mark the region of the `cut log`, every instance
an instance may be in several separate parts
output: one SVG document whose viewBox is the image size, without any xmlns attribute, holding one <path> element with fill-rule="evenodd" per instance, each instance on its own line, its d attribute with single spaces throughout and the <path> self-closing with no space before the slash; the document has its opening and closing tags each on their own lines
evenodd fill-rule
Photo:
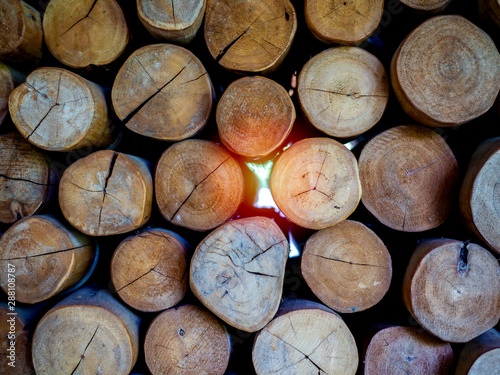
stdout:
<svg viewBox="0 0 500 375">
<path fill-rule="evenodd" d="M 105 236 L 129 232 L 138 228 L 145 224 L 150 217 L 153 197 L 153 183 L 148 163 L 143 159 L 109 150 L 104 150 L 93 153 L 69 166 L 62 176 L 59 187 L 59 201 L 62 212 L 69 223 L 83 233 L 94 236 Z"/>
<path fill-rule="evenodd" d="M 83 148 L 106 148 L 113 142 L 115 135 L 110 126 L 106 101 L 102 88 L 65 69 L 49 67 L 37 69 L 28 76 L 26 82 L 14 89 L 9 98 L 9 108 L 12 119 L 18 130 L 28 141 L 40 148 L 51 151 L 68 151 Z"/>
<path fill-rule="evenodd" d="M 95 289 L 88 287 L 83 288 L 72 294 L 54 307 L 42 318 L 37 327 L 33 339 L 33 363 L 37 374 L 42 375 L 93 374 L 108 374 L 125 375 L 129 374 L 137 359 L 139 347 L 139 318 L 114 299 L 108 291 Z"/>
<path fill-rule="evenodd" d="M 36 303 L 47 299 L 69 288 L 81 280 L 87 273 L 91 267 L 95 257 L 95 246 L 90 238 L 65 226 L 54 217 L 45 215 L 24 218 L 9 228 L 0 239 L 0 263 L 5 269 L 9 263 L 14 266 L 16 283 L 16 300 L 25 303 Z M 0 276 L 0 286 L 7 294 L 8 288 L 8 274 L 4 271 Z"/>
<path fill-rule="evenodd" d="M 498 373 L 500 361 L 500 335 L 496 330 L 491 329 L 468 343 L 463 348 L 458 361 L 455 375 L 478 375 L 493 374 Z"/>
<path fill-rule="evenodd" d="M 0 190 L 0 222 L 7 223 L 13 223 L 21 218 L 35 214 L 42 209 L 50 199 L 55 186 L 54 181 L 55 177 L 51 170 L 45 155 L 27 142 L 18 133 L 8 133 L 10 134 L 0 135 L 0 186 L 3 186 Z"/>
<path fill-rule="evenodd" d="M 193 305 L 184 305 L 163 312 L 152 322 L 147 332 L 144 346 L 145 358 L 149 371 L 154 375 L 159 375 L 173 373 L 180 375 L 200 374 L 223 375 L 228 364 L 230 351 L 229 337 L 223 325 L 210 313 L 204 309 Z"/>
<path fill-rule="evenodd" d="M 313 292 L 321 301 L 334 310 L 343 313 L 348 313 L 366 310 L 379 302 L 389 289 L 392 276 L 392 264 L 390 255 L 384 244 L 376 234 L 364 225 L 354 221 L 346 220 L 336 225 L 320 231 L 311 236 L 305 245 L 302 257 L 301 268 L 303 277 Z"/>
<path fill-rule="evenodd" d="M 479 12 L 482 17 L 487 20 L 495 26 L 500 30 L 500 2 L 497 0 L 479 0 Z"/>
<path fill-rule="evenodd" d="M 462 343 L 469 341 L 495 326 L 500 318 L 500 266 L 494 256 L 483 248 L 475 244 L 448 239 L 427 240 L 419 244 L 413 254 L 405 274 L 403 285 L 403 299 L 407 308 L 420 325 L 429 332 L 445 341 Z"/>
<path fill-rule="evenodd" d="M 158 39 L 165 40 L 175 43 L 186 44 L 191 42 L 196 35 L 201 25 L 205 12 L 206 4 L 206 0 L 137 0 L 137 8 L 139 19 L 152 36 Z"/>
<path fill-rule="evenodd" d="M 284 301 L 276 317 L 256 336 L 253 348 L 252 359 L 257 375 L 263 375 L 272 373 L 278 375 L 299 374 L 322 374 L 355 375 L 358 364 L 358 353 L 355 341 L 348 327 L 340 317 L 331 310 L 320 304 L 310 301 L 296 300 L 292 302 Z"/>
<path fill-rule="evenodd" d="M 298 84 L 298 92 L 300 104 L 308 120 L 318 129 L 331 136 L 344 138 L 356 136 L 370 129 L 379 121 L 386 107 L 389 94 L 389 83 L 384 67 L 376 57 L 363 49 L 354 47 L 337 47 L 318 54 L 305 65 L 300 74 Z"/>
<path fill-rule="evenodd" d="M 473 155 L 468 167 L 462 186 L 460 194 L 460 207 L 463 219 L 468 228 L 473 232 L 494 250 L 500 253 L 500 138 L 495 138 L 487 141 L 480 145 Z"/>
<path fill-rule="evenodd" d="M 292 130 L 296 115 L 294 105 L 287 92 L 282 86 L 267 78 L 255 76 L 242 78 L 232 83 L 226 90 L 221 98 L 217 107 L 216 120 L 220 137 L 225 146 L 232 151 L 246 157 L 261 157 L 267 155 L 280 146 Z"/>
<path fill-rule="evenodd" d="M 35 9 L 23 1 L 17 0 L 0 0 L 0 30 L 2 30 L 2 36 L 0 39 L 0 59 L 3 60 L 20 62 L 26 60 L 32 63 L 38 63 L 42 56 L 42 48 L 43 36 L 40 12 Z"/>
<path fill-rule="evenodd" d="M 8 66 L 1 62 L 0 63 L 0 126 L 8 114 L 8 104 L 9 96 L 15 86 L 19 85 L 26 78 L 20 73 L 19 73 Z"/>
<path fill-rule="evenodd" d="M 419 13 L 434 13 L 441 12 L 446 6 L 450 4 L 451 0 L 400 0 L 403 4 L 415 11 Z"/>
<path fill-rule="evenodd" d="M 231 218 L 236 211 L 243 198 L 243 175 L 240 167 L 236 160 L 224 149 L 213 142 L 202 140 L 187 140 L 173 145 L 163 153 L 157 165 L 155 177 L 156 200 L 160 211 L 164 218 L 176 225 L 199 231 L 205 231 L 213 229 Z"/>
<path fill-rule="evenodd" d="M 112 100 L 115 111 L 119 118 L 125 122 L 126 127 L 135 132 L 145 136 L 163 140 L 176 141 L 191 137 L 200 131 L 206 124 L 210 115 L 213 101 L 213 88 L 207 72 L 199 59 L 189 51 L 181 47 L 169 44 L 157 44 L 143 47 L 132 54 L 123 65 L 117 75 L 112 90 Z"/>
<path fill-rule="evenodd" d="M 120 243 L 113 255 L 111 263 L 111 278 L 114 286 L 122 300 L 135 309 L 147 312 L 153 312 L 168 309 L 181 301 L 187 290 L 187 265 L 186 242 L 173 232 L 158 228 L 151 228 L 137 235 L 129 237 Z"/>
<path fill-rule="evenodd" d="M 454 365 L 454 355 L 451 345 L 436 338 L 419 328 L 415 327 L 404 327 L 396 326 L 383 329 L 376 334 L 371 340 L 366 351 L 364 362 L 364 375 L 397 374 L 428 375 L 450 375 Z"/>
<path fill-rule="evenodd" d="M 433 17 L 419 26 L 402 42 L 395 54 L 391 66 L 391 79 L 393 88 L 400 103 L 406 113 L 415 120 L 425 125 L 436 127 L 448 127 L 462 124 L 478 117 L 491 108 L 500 90 L 500 55 L 491 38 L 483 31 L 463 17 L 455 15 Z"/>
<path fill-rule="evenodd" d="M 46 8 L 43 19 L 43 26 L 45 42 L 52 55 L 62 63 L 70 67 L 78 69 L 89 69 L 93 66 L 105 66 L 115 61 L 124 51 L 129 39 L 129 33 L 125 17 L 121 8 L 117 1 L 113 0 L 51 0 Z"/>
<path fill-rule="evenodd" d="M 431 130 L 421 126 L 398 126 L 385 131 L 374 138 L 363 148 L 359 161 L 360 175 L 363 192 L 362 203 L 383 224 L 393 229 L 408 232 L 418 232 L 428 230 L 439 226 L 446 220 L 455 201 L 458 191 L 459 174 L 457 162 L 452 151 L 442 137 Z"/>
<path fill-rule="evenodd" d="M 355 45 L 367 39 L 377 28 L 381 20 L 384 8 L 384 0 L 355 0 L 338 1 L 316 0 L 305 0 L 305 14 L 306 22 L 313 35 L 321 41 L 327 43 L 334 43 L 350 45 Z"/>
<path fill-rule="evenodd" d="M 244 0 L 231 0 L 225 1 L 207 0 L 207 5 L 204 30 L 205 40 L 209 50 L 214 59 L 222 66 L 227 69 L 239 73 L 260 73 L 265 74 L 274 71 L 281 63 L 290 49 L 297 27 L 297 18 L 295 10 L 289 0 L 256 0 L 251 2 Z"/>
<path fill-rule="evenodd" d="M 274 200 L 279 208 L 287 218 L 296 224 L 306 228 L 315 229 L 323 229 L 334 225 L 346 219 L 356 208 L 361 197 L 361 187 L 359 178 L 357 161 L 354 156 L 346 147 L 334 140 L 327 138 L 311 138 L 301 140 L 293 145 L 280 156 L 272 170 L 270 181 L 270 187 Z"/>
<path fill-rule="evenodd" d="M 273 317 L 278 309 L 282 293 L 285 267 L 289 249 L 287 240 L 278 226 L 273 220 L 263 217 L 252 217 L 229 222 L 208 235 L 198 246 L 193 256 L 190 271 L 190 287 L 197 298 L 208 308 L 220 318 L 232 326 L 247 332 L 254 332 L 265 326 Z"/>
</svg>

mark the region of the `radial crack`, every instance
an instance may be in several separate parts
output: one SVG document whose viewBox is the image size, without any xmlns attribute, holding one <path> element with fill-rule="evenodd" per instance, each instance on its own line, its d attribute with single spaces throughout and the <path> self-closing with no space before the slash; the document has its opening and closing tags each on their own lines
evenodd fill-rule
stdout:
<svg viewBox="0 0 500 375">
<path fill-rule="evenodd" d="M 103 190 L 103 197 L 99 213 L 98 222 L 98 228 L 100 228 L 102 216 L 102 213 L 107 192 L 106 190 L 108 185 L 109 180 L 113 172 L 117 158 L 119 154 L 115 152 L 114 152 L 110 162 L 110 165 L 108 169 L 108 174 L 105 180 L 105 184 Z"/>
<path fill-rule="evenodd" d="M 3 174 L 0 174 L 0 178 L 4 178 L 10 180 L 28 182 L 26 183 L 30 183 L 41 186 L 48 186 L 52 184 L 43 183 L 40 183 L 25 179 L 22 178 L 10 177 Z"/>
<path fill-rule="evenodd" d="M 89 16 L 94 8 L 98 0 L 94 0 L 94 1 L 91 7 L 85 16 L 80 19 L 71 26 L 64 32 L 60 35 L 62 36 L 68 32 L 73 28 L 79 23 L 85 19 L 86 18 L 90 18 Z"/>
<path fill-rule="evenodd" d="M 359 266 L 377 267 L 384 268 L 388 268 L 385 266 L 368 264 L 364 263 L 359 263 L 342 260 L 334 258 L 331 258 L 316 254 L 312 254 L 310 255 L 318 257 L 320 258 L 337 262 L 345 263 L 347 264 Z"/>
<path fill-rule="evenodd" d="M 86 346 L 83 352 L 79 361 L 74 369 L 71 373 L 71 375 L 73 375 L 85 357 L 84 356 L 86 352 L 86 351 L 90 344 L 93 340 L 99 328 L 99 325 L 98 325 L 90 340 Z"/>
<path fill-rule="evenodd" d="M 406 176 L 409 176 L 414 174 L 430 166 L 435 163 L 443 157 L 451 152 L 451 150 L 448 150 L 439 156 L 423 166 L 416 169 L 412 171 L 406 173 Z"/>
<path fill-rule="evenodd" d="M 4 259 L 0 259 L 0 261 L 4 261 L 19 260 L 23 259 L 34 258 L 49 255 L 51 255 L 64 252 L 76 250 L 82 248 L 89 246 L 91 246 L 91 244 L 86 244 L 80 246 L 66 249 L 53 251 L 45 253 L 33 255 L 29 255 L 21 257 L 10 258 Z"/>
<path fill-rule="evenodd" d="M 234 39 L 228 44 L 226 46 L 217 56 L 216 58 L 216 62 L 220 62 L 220 61 L 229 50 L 241 37 L 247 33 L 256 21 L 260 18 L 261 14 L 247 27 L 247 28 Z"/>
</svg>

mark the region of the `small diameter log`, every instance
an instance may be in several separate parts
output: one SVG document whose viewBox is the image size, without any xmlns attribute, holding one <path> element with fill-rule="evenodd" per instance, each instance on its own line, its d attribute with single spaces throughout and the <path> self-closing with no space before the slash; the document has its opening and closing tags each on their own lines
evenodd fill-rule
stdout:
<svg viewBox="0 0 500 375">
<path fill-rule="evenodd" d="M 428 375 L 450 375 L 454 365 L 454 355 L 451 345 L 436 338 L 419 328 L 415 327 L 403 327 L 397 326 L 383 329 L 376 334 L 371 340 L 366 351 L 364 362 L 364 375 L 397 374 Z"/>
<path fill-rule="evenodd" d="M 40 148 L 51 151 L 69 151 L 85 147 L 105 148 L 111 144 L 115 135 L 110 126 L 106 101 L 103 91 L 101 87 L 65 69 L 48 67 L 35 70 L 27 77 L 26 82 L 14 89 L 9 98 L 9 108 L 12 119 L 18 130 L 28 141 Z"/>
<path fill-rule="evenodd" d="M 323 52 L 312 58 L 304 67 L 299 75 L 298 86 L 298 92 L 300 104 L 308 120 L 318 129 L 331 136 L 344 138 L 356 136 L 370 129 L 379 121 L 386 107 L 389 94 L 389 83 L 384 67 L 376 57 L 363 49 L 355 47 L 336 47 Z"/>
<path fill-rule="evenodd" d="M 472 157 L 465 176 L 460 194 L 460 207 L 463 219 L 468 228 L 472 231 L 494 250 L 500 253 L 500 138 L 495 138 L 481 144 Z"/>
<path fill-rule="evenodd" d="M 220 137 L 225 146 L 232 151 L 246 157 L 261 157 L 270 153 L 282 144 L 291 131 L 296 117 L 294 105 L 288 93 L 282 86 L 267 78 L 255 76 L 242 78 L 232 83 L 226 90 L 221 98 L 217 107 L 216 120 Z"/>
<path fill-rule="evenodd" d="M 208 308 L 220 318 L 232 326 L 244 331 L 253 332 L 262 328 L 272 319 L 278 309 L 282 294 L 285 266 L 289 249 L 287 240 L 278 226 L 273 220 L 262 217 L 253 217 L 229 222 L 208 235 L 198 246 L 193 256 L 190 271 L 190 287 L 197 298 Z"/>
<path fill-rule="evenodd" d="M 458 191 L 459 174 L 457 162 L 452 151 L 442 137 L 431 130 L 421 126 L 398 126 L 385 131 L 371 140 L 362 150 L 359 161 L 360 175 L 363 192 L 362 203 L 383 224 L 393 229 L 408 232 L 419 232 L 437 227 L 446 220 L 455 201 Z"/>
<path fill-rule="evenodd" d="M 114 286 L 122 300 L 137 310 L 148 312 L 160 311 L 172 307 L 181 301 L 187 290 L 187 265 L 186 242 L 173 232 L 158 228 L 152 228 L 137 235 L 129 237 L 120 243 L 113 255 L 111 262 L 111 278 Z"/>
<path fill-rule="evenodd" d="M 125 122 L 125 126 L 135 132 L 145 136 L 163 140 L 176 141 L 191 137 L 200 131 L 206 124 L 210 115 L 213 101 L 213 88 L 208 74 L 200 60 L 188 50 L 171 44 L 156 44 L 143 47 L 133 53 L 126 61 L 117 74 L 112 91 L 112 100 L 115 111 L 118 117 Z"/>
<path fill-rule="evenodd" d="M 55 185 L 50 184 L 54 178 L 45 155 L 29 143 L 25 141 L 23 137 L 16 133 L 8 133 L 10 134 L 0 135 L 0 187 L 0 222 L 7 223 L 12 223 L 24 217 L 33 215 L 43 208 L 46 203 L 50 200 L 52 191 Z"/>
<path fill-rule="evenodd" d="M 488 20 L 500 30 L 500 1 L 496 0 L 479 0 L 479 12 L 482 17 Z"/>
<path fill-rule="evenodd" d="M 363 224 L 354 221 L 346 220 L 336 225 L 320 231 L 311 236 L 305 245 L 302 257 L 301 268 L 303 277 L 313 292 L 321 301 L 334 310 L 343 313 L 348 313 L 366 310 L 379 302 L 389 289 L 392 276 L 392 264 L 390 255 L 385 246 L 378 236 Z"/>
<path fill-rule="evenodd" d="M 160 211 L 164 218 L 176 225 L 199 231 L 205 231 L 213 229 L 231 218 L 236 211 L 243 198 L 243 175 L 240 167 L 236 160 L 223 148 L 212 142 L 203 140 L 187 140 L 175 144 L 168 148 L 162 155 L 156 167 L 155 182 L 156 200 Z"/>
<path fill-rule="evenodd" d="M 500 267 L 498 262 L 492 254 L 480 246 L 449 239 L 428 240 L 418 245 L 407 268 L 403 284 L 403 299 L 407 308 L 421 326 L 429 332 L 445 341 L 462 343 L 469 341 L 495 326 L 500 318 Z"/>
<path fill-rule="evenodd" d="M 333 311 L 318 303 L 301 300 L 285 301 L 280 308 L 276 317 L 256 336 L 252 353 L 252 359 L 257 375 L 272 374 L 280 375 L 297 374 L 322 374 L 355 375 L 358 364 L 358 353 L 355 341 L 349 329 L 342 319 Z"/>
<path fill-rule="evenodd" d="M 491 108 L 500 90 L 500 55 L 494 43 L 486 33 L 464 18 L 457 15 L 448 15 L 430 18 L 414 30 L 400 45 L 393 58 L 391 66 L 391 79 L 393 88 L 400 103 L 406 113 L 415 120 L 425 125 L 436 127 L 448 127 L 465 123 L 480 116 Z"/>
<path fill-rule="evenodd" d="M 223 375 L 228 364 L 230 352 L 230 344 L 228 335 L 223 325 L 210 313 L 203 308 L 192 305 L 184 305 L 163 312 L 152 322 L 147 332 L 144 346 L 145 358 L 149 371 L 154 375 L 160 375 L 172 373 L 180 375 L 202 374 Z"/>
<path fill-rule="evenodd" d="M 419 13 L 436 13 L 442 11 L 446 6 L 450 4 L 451 0 L 400 0 L 403 4 Z"/>
<path fill-rule="evenodd" d="M 143 159 L 109 150 L 104 150 L 93 153 L 69 166 L 62 176 L 59 187 L 59 201 L 62 212 L 69 223 L 83 233 L 93 236 L 105 236 L 129 232 L 138 228 L 145 224 L 150 217 L 153 197 L 153 183 L 148 163 Z"/>
<path fill-rule="evenodd" d="M 455 375 L 476 375 L 497 374 L 500 367 L 500 334 L 496 330 L 491 329 L 468 343 L 463 348 L 458 361 Z"/>
<path fill-rule="evenodd" d="M 2 30 L 2 36 L 0 39 L 0 60 L 17 61 L 28 60 L 33 63 L 38 63 L 42 56 L 42 46 L 43 38 L 40 12 L 35 9 L 23 1 L 15 0 L 0 0 L 0 30 Z"/>
<path fill-rule="evenodd" d="M 72 294 L 52 309 L 42 318 L 37 327 L 33 339 L 33 363 L 37 374 L 42 375 L 95 374 L 108 374 L 125 375 L 129 374 L 137 359 L 139 347 L 139 318 L 114 299 L 107 290 L 96 290 L 88 287 L 83 288 Z"/>
<path fill-rule="evenodd" d="M 297 27 L 297 18 L 295 10 L 289 0 L 256 0 L 251 2 L 244 0 L 231 0 L 225 1 L 207 0 L 207 5 L 204 30 L 205 40 L 210 53 L 217 62 L 226 69 L 240 73 L 269 73 L 275 70 L 281 63 L 290 49 Z"/>
<path fill-rule="evenodd" d="M 20 73 L 12 69 L 8 66 L 0 62 L 0 126 L 8 114 L 8 106 L 9 96 L 15 86 L 19 84 L 24 81 L 25 77 Z"/>
<path fill-rule="evenodd" d="M 206 4 L 206 0 L 141 0 L 137 0 L 137 8 L 139 19 L 152 36 L 158 39 L 161 39 L 176 43 L 186 44 L 191 42 L 196 35 L 201 25 L 205 12 Z"/>
<path fill-rule="evenodd" d="M 324 0 L 305 0 L 305 16 L 307 25 L 314 36 L 324 43 L 334 43 L 350 45 L 356 45 L 367 39 L 376 29 L 381 21 L 384 5 L 384 0 L 357 0 L 335 1 L 335 2 Z"/>
<path fill-rule="evenodd" d="M 36 303 L 47 299 L 67 289 L 75 284 L 85 276 L 91 267 L 95 257 L 95 246 L 90 238 L 65 226 L 53 217 L 44 215 L 28 217 L 19 221 L 9 228 L 0 239 L 0 264 L 5 270 L 9 264 L 14 266 L 16 279 L 16 300 L 25 303 Z M 3 271 L 0 275 L 0 286 L 7 294 L 8 288 L 8 273 Z"/>
<path fill-rule="evenodd" d="M 72 68 L 81 69 L 107 65 L 115 61 L 123 52 L 129 40 L 129 32 L 124 14 L 118 2 L 114 0 L 51 0 L 46 8 L 43 19 L 43 26 L 45 42 L 52 55 L 62 63 Z"/>
<path fill-rule="evenodd" d="M 361 187 L 359 178 L 357 161 L 354 156 L 346 147 L 334 140 L 327 138 L 311 138 L 302 140 L 294 144 L 280 156 L 272 170 L 270 181 L 270 189 L 275 202 L 279 208 L 292 222 L 303 227 L 313 229 L 323 229 L 334 225 L 346 219 L 356 208 L 361 198 Z"/>
</svg>

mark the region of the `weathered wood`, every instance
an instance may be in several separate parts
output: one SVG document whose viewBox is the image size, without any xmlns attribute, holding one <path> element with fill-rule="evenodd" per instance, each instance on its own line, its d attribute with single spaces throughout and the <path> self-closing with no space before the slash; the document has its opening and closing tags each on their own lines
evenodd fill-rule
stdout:
<svg viewBox="0 0 500 375">
<path fill-rule="evenodd" d="M 491 108 L 500 89 L 500 55 L 491 38 L 482 30 L 461 16 L 455 15 L 432 17 L 414 30 L 400 45 L 393 58 L 391 66 L 391 82 L 399 102 L 406 113 L 415 120 L 425 125 L 437 127 L 447 127 L 462 124 L 478 117 Z"/>
<path fill-rule="evenodd" d="M 441 12 L 447 6 L 451 3 L 451 0 L 400 0 L 403 4 L 415 11 L 419 13 L 434 13 Z"/>
<path fill-rule="evenodd" d="M 294 105 L 287 92 L 282 86 L 267 78 L 255 76 L 242 78 L 232 83 L 226 90 L 221 98 L 217 107 L 216 120 L 220 137 L 225 146 L 232 151 L 246 157 L 260 157 L 269 154 L 282 144 L 291 131 L 296 117 Z"/>
<path fill-rule="evenodd" d="M 279 306 L 283 285 L 285 267 L 288 254 L 288 243 L 282 232 L 275 222 L 265 217 L 253 217 L 232 221 L 222 226 L 207 236 L 198 246 L 192 258 L 190 272 L 190 287 L 197 298 L 208 308 L 220 318 L 230 325 L 247 332 L 257 331 L 267 324 L 274 316 Z"/>
<path fill-rule="evenodd" d="M 1 62 L 0 63 L 0 126 L 8 114 L 8 104 L 9 96 L 15 86 L 19 85 L 25 78 L 22 74 L 14 70 L 8 66 Z"/>
<path fill-rule="evenodd" d="M 252 359 L 257 375 L 262 375 L 271 373 L 279 375 L 298 374 L 324 374 L 355 375 L 358 364 L 358 353 L 354 339 L 348 327 L 340 317 L 331 310 L 318 303 L 307 301 L 297 300 L 292 302 L 284 301 L 276 317 L 256 336 L 252 353 Z"/>
<path fill-rule="evenodd" d="M 313 35 L 321 41 L 327 43 L 336 43 L 350 45 L 355 45 L 367 39 L 375 30 L 378 26 L 381 20 L 384 6 L 384 0 L 358 0 L 354 1 L 350 0 L 343 1 L 311 0 L 305 0 L 305 14 L 306 22 Z"/>
<path fill-rule="evenodd" d="M 200 60 L 187 49 L 170 44 L 156 44 L 143 47 L 134 52 L 123 65 L 116 76 L 112 91 L 112 100 L 115 111 L 119 118 L 125 122 L 126 127 L 135 132 L 145 136 L 164 140 L 175 141 L 181 140 L 192 136 L 199 132 L 206 124 L 210 115 L 213 101 L 213 88 L 208 74 Z"/>
<path fill-rule="evenodd" d="M 227 151 L 213 142 L 202 140 L 187 140 L 175 144 L 168 148 L 162 155 L 156 167 L 155 180 L 155 188 L 156 200 L 160 211 L 164 218 L 176 225 L 199 231 L 205 231 L 215 228 L 229 219 L 236 211 L 243 198 L 243 175 L 238 163 Z"/>
<path fill-rule="evenodd" d="M 116 132 L 111 129 L 105 96 L 101 87 L 65 69 L 48 67 L 35 70 L 27 77 L 26 82 L 14 89 L 9 98 L 9 108 L 12 119 L 18 130 L 28 141 L 40 148 L 51 151 L 68 151 L 83 148 L 104 148 L 112 144 Z"/>
<path fill-rule="evenodd" d="M 9 228 L 0 239 L 0 265 L 5 269 L 9 263 L 15 266 L 16 284 L 16 300 L 25 303 L 36 303 L 47 299 L 69 288 L 82 279 L 90 269 L 95 257 L 95 246 L 90 238 L 69 228 L 53 217 L 45 215 L 41 216 L 33 216 L 22 219 Z M 5 271 L 0 276 L 0 286 L 6 293 L 8 290 L 8 275 Z"/>
<path fill-rule="evenodd" d="M 460 207 L 463 219 L 468 228 L 473 232 L 494 250 L 500 253 L 500 138 L 495 138 L 487 141 L 480 145 L 473 155 L 468 167 L 462 186 L 460 193 Z"/>
<path fill-rule="evenodd" d="M 386 328 L 377 332 L 370 342 L 367 348 L 364 360 L 364 375 L 394 374 L 433 375 L 450 375 L 454 365 L 454 355 L 451 345 L 436 338 L 426 332 L 420 328 L 395 326 Z"/>
<path fill-rule="evenodd" d="M 302 275 L 313 292 L 321 301 L 334 310 L 343 313 L 348 313 L 366 310 L 379 302 L 388 291 L 392 276 L 392 264 L 390 255 L 384 244 L 374 232 L 359 222 L 346 220 L 336 225 L 320 231 L 311 236 L 306 243 L 303 252 L 301 264 Z"/>
<path fill-rule="evenodd" d="M 72 294 L 53 308 L 42 318 L 37 327 L 33 339 L 33 361 L 36 373 L 40 375 L 97 374 L 109 374 L 124 375 L 129 374 L 137 359 L 139 347 L 139 318 L 114 299 L 108 291 L 95 289 L 88 287 L 83 288 Z"/>
<path fill-rule="evenodd" d="M 495 326 L 500 318 L 500 266 L 494 256 L 483 248 L 477 245 L 449 239 L 427 240 L 419 244 L 413 254 L 405 274 L 403 285 L 403 299 L 407 308 L 421 326 L 434 335 L 445 341 L 454 342 L 466 342 L 471 340 Z"/>
<path fill-rule="evenodd" d="M 280 65 L 290 49 L 297 27 L 297 18 L 294 7 L 289 0 L 255 0 L 251 2 L 244 0 L 229 0 L 225 1 L 207 0 L 207 4 L 204 29 L 205 41 L 212 56 L 220 65 L 229 70 L 241 73 L 270 73 Z"/>
<path fill-rule="evenodd" d="M 337 47 L 325 51 L 317 55 L 307 62 L 299 75 L 298 86 L 298 92 L 300 104 L 307 118 L 315 127 L 331 136 L 344 138 L 356 136 L 370 129 L 379 121 L 386 107 L 389 94 L 389 83 L 384 67 L 376 57 L 363 49 L 355 47 Z"/>
<path fill-rule="evenodd" d="M 132 156 L 108 150 L 93 153 L 86 157 L 79 160 L 66 169 L 61 179 L 59 187 L 59 201 L 62 212 L 69 223 L 83 233 L 94 236 L 104 236 L 129 232 L 138 228 L 145 224 L 150 219 L 153 195 L 153 184 L 149 166 L 145 160 Z"/>
<path fill-rule="evenodd" d="M 361 198 L 361 189 L 356 158 L 346 147 L 334 140 L 327 138 L 310 138 L 301 140 L 293 145 L 280 156 L 273 168 L 270 179 L 270 187 L 274 200 L 281 211 L 293 222 L 306 228 L 315 229 L 323 229 L 334 225 L 346 219 L 356 208 Z"/>
<path fill-rule="evenodd" d="M 385 131 L 372 139 L 363 149 L 359 161 L 360 175 L 363 192 L 362 202 L 375 217 L 390 228 L 407 232 L 419 232 L 437 227 L 446 220 L 455 201 L 458 191 L 459 174 L 457 162 L 452 151 L 442 137 L 431 130 L 421 126 L 398 126 Z"/>
<path fill-rule="evenodd" d="M 477 375 L 494 374 L 498 373 L 500 361 L 500 335 L 496 330 L 491 329 L 468 343 L 463 348 L 458 361 L 455 375 Z"/>
<path fill-rule="evenodd" d="M 140 311 L 151 312 L 165 310 L 179 303 L 187 292 L 187 265 L 186 242 L 174 233 L 160 228 L 151 228 L 137 235 L 129 237 L 122 241 L 115 251 L 111 261 L 111 279 L 118 294 L 128 305 Z"/>
<path fill-rule="evenodd" d="M 125 17 L 119 3 L 114 0 L 51 0 L 47 6 L 43 19 L 43 26 L 45 42 L 51 54 L 64 64 L 70 67 L 80 69 L 85 68 L 89 69 L 93 66 L 105 66 L 115 61 L 124 51 L 129 39 L 129 32 Z"/>
<path fill-rule="evenodd" d="M 230 346 L 229 338 L 223 325 L 210 313 L 204 309 L 193 305 L 184 305 L 163 312 L 152 322 L 147 332 L 144 348 L 146 363 L 152 375 L 159 375 L 173 373 L 181 375 L 200 374 L 223 375 L 229 362 Z"/>
<path fill-rule="evenodd" d="M 500 2 L 497 0 L 478 0 L 479 8 L 479 12 L 482 17 L 489 21 L 500 30 Z"/>
<path fill-rule="evenodd" d="M 152 36 L 156 38 L 182 44 L 190 43 L 196 35 L 201 25 L 205 12 L 206 4 L 206 0 L 137 0 L 137 8 L 139 19 Z"/>
</svg>

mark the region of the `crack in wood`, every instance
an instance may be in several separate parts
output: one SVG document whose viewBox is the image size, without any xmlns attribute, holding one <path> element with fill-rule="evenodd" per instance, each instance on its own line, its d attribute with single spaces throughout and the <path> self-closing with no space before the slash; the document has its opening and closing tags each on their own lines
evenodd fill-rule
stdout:
<svg viewBox="0 0 500 375">
<path fill-rule="evenodd" d="M 220 62 L 221 60 L 235 43 L 243 36 L 247 33 L 254 24 L 260 17 L 263 14 L 261 13 L 247 28 L 221 50 L 219 53 L 216 58 L 216 62 Z"/>
<path fill-rule="evenodd" d="M 71 375 L 73 375 L 85 357 L 86 356 L 84 356 L 89 346 L 93 340 L 100 326 L 98 325 L 92 336 L 90 340 L 87 344 L 83 352 L 79 361 L 74 369 L 71 373 Z"/>
<path fill-rule="evenodd" d="M 78 24 L 86 18 L 89 18 L 94 21 L 96 22 L 98 22 L 93 19 L 89 17 L 95 6 L 99 0 L 94 0 L 94 1 L 91 7 L 85 16 L 80 19 L 77 21 L 64 32 L 60 35 L 61 37 L 71 30 L 72 29 Z"/>
<path fill-rule="evenodd" d="M 343 260 L 336 258 L 331 258 L 317 254 L 309 254 L 312 256 L 318 257 L 326 260 L 330 260 L 332 261 L 339 262 L 351 265 L 360 266 L 376 267 L 383 268 L 388 268 L 385 266 L 379 265 L 375 265 L 363 263 L 352 262 Z"/>
<path fill-rule="evenodd" d="M 93 245 L 89 243 L 90 244 L 86 244 L 79 246 L 75 247 L 66 249 L 53 251 L 45 253 L 33 255 L 27 255 L 23 257 L 19 257 L 3 259 L 0 259 L 0 261 L 6 261 L 19 260 L 33 258 L 60 253 L 76 250 L 82 248 Z"/>
<path fill-rule="evenodd" d="M 108 169 L 108 174 L 105 180 L 105 184 L 103 188 L 103 197 L 99 213 L 98 222 L 98 229 L 99 231 L 101 225 L 102 213 L 106 196 L 107 196 L 107 192 L 106 191 L 108 184 L 110 178 L 113 172 L 115 165 L 117 159 L 119 154 L 116 152 L 114 152 L 110 162 L 110 165 Z"/>
<path fill-rule="evenodd" d="M 2 174 L 0 174 L 0 178 L 4 178 L 9 180 L 26 182 L 29 183 L 41 186 L 53 186 L 56 184 L 44 183 L 40 183 L 26 179 L 13 177 L 10 177 L 6 175 Z"/>
</svg>

